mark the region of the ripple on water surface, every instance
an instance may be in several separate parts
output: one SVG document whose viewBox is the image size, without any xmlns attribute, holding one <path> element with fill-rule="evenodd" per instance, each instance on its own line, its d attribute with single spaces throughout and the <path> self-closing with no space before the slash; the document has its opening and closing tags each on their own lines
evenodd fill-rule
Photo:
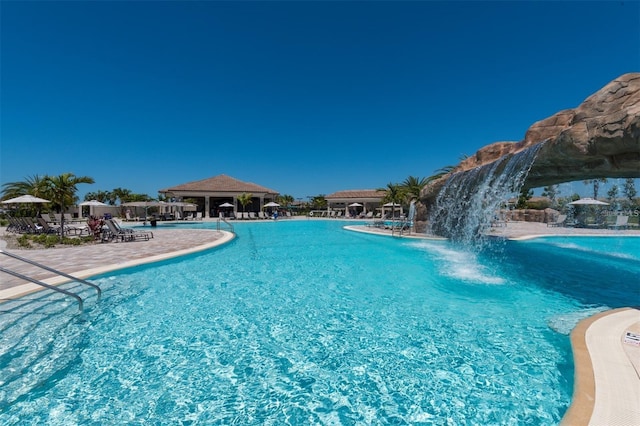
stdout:
<svg viewBox="0 0 640 426">
<path fill-rule="evenodd" d="M 44 351 L 37 361 L 16 356 L 11 367 L 24 370 L 21 387 L 12 382 L 3 389 L 0 419 L 7 424 L 19 424 L 18 419 L 32 418 L 51 424 L 139 422 L 225 424 L 556 424 L 568 406 L 573 378 L 568 337 L 549 328 L 548 319 L 587 308 L 571 298 L 511 274 L 490 257 L 461 252 L 445 243 L 430 245 L 345 232 L 332 222 L 254 224 L 237 227 L 239 238 L 227 246 L 203 254 L 150 267 L 137 268 L 97 280 L 104 289 L 104 300 L 93 306 L 65 344 L 65 352 L 75 354 L 56 372 L 39 375 L 52 354 Z M 55 321 L 43 322 L 40 327 L 56 330 Z"/>
</svg>

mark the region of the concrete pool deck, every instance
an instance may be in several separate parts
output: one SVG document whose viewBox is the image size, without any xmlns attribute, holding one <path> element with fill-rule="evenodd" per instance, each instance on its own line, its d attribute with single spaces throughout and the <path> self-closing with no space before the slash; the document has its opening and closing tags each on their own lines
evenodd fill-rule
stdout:
<svg viewBox="0 0 640 426">
<path fill-rule="evenodd" d="M 635 340 L 636 335 L 640 340 L 640 310 L 625 308 L 605 312 L 584 320 L 574 329 L 571 336 L 576 372 L 573 401 L 562 422 L 563 425 L 640 425 L 640 341 Z M 235 236 L 229 232 L 200 229 L 182 229 L 178 226 L 166 227 L 160 226 L 152 229 L 154 236 L 152 240 L 120 243 L 110 243 L 48 249 L 10 250 L 8 251 L 80 278 L 84 278 L 124 268 L 163 260 L 216 247 L 232 240 Z M 544 224 L 523 222 L 509 222 L 506 227 L 492 228 L 492 235 L 513 239 L 522 239 L 545 235 L 566 235 L 570 236 L 591 235 L 640 236 L 640 230 L 611 230 L 560 228 L 548 227 Z M 58 284 L 66 280 L 46 271 L 5 256 L 0 255 L 3 267 L 19 272 L 50 284 Z M 39 290 L 38 286 L 4 274 L 0 282 L 0 302 Z M 391 231 L 361 225 L 352 227 L 356 231 L 391 236 Z M 4 238 L 5 228 L 0 228 L 0 249 L 5 250 Z M 421 238 L 426 236 L 413 234 L 402 237 Z M 346 227 L 354 221 L 342 220 Z M 309 219 L 335 221 L 339 219 Z"/>
</svg>

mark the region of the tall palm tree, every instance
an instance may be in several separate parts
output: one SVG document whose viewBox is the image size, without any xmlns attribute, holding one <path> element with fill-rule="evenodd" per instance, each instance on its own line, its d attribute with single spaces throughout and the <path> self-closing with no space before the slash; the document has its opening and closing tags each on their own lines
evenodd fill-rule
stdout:
<svg viewBox="0 0 640 426">
<path fill-rule="evenodd" d="M 131 201 L 130 198 L 132 194 L 131 190 L 118 187 L 114 189 L 110 192 L 110 200 L 108 204 L 115 205 L 118 200 L 120 201 L 120 204 Z"/>
<path fill-rule="evenodd" d="M 277 203 L 284 207 L 290 206 L 293 201 L 294 201 L 294 197 L 290 195 L 287 194 L 283 194 L 276 197 L 276 199 Z"/>
<path fill-rule="evenodd" d="M 402 185 L 392 183 L 388 183 L 386 188 L 381 188 L 377 190 L 381 191 L 385 191 L 385 195 L 383 198 L 383 203 L 392 203 L 392 217 L 396 216 L 395 215 L 395 205 L 400 204 L 405 200 L 406 194 L 404 189 Z"/>
<path fill-rule="evenodd" d="M 600 183 L 607 183 L 607 179 L 605 178 L 601 178 L 597 179 L 585 180 L 582 182 L 586 185 L 593 185 L 593 198 L 596 199 L 598 195 Z"/>
<path fill-rule="evenodd" d="M 243 208 L 243 213 L 244 215 L 246 205 L 252 203 L 253 194 L 249 193 L 243 193 L 238 196 L 237 197 L 238 203 L 239 201 Z"/>
<path fill-rule="evenodd" d="M 412 200 L 416 200 L 420 198 L 421 190 L 429 183 L 428 178 L 423 178 L 411 176 L 405 179 L 401 186 L 405 193 L 407 197 L 407 201 L 411 202 Z"/>
<path fill-rule="evenodd" d="M 61 213 L 64 213 L 65 207 L 74 204 L 77 200 L 76 194 L 77 190 L 77 184 L 83 183 L 94 184 L 94 179 L 87 176 L 78 177 L 71 173 L 65 173 L 58 176 L 47 176 L 46 180 L 48 188 L 47 191 L 54 206 L 57 205 Z M 60 236 L 61 242 L 63 237 L 64 221 L 64 214 L 61 215 Z"/>
<path fill-rule="evenodd" d="M 432 175 L 425 179 L 427 179 L 427 184 L 444 176 L 447 174 L 451 173 L 457 166 L 448 165 L 435 171 L 433 175 Z"/>
<path fill-rule="evenodd" d="M 111 199 L 112 195 L 109 191 L 105 191 L 99 190 L 98 191 L 86 193 L 84 199 L 85 201 L 96 200 L 104 203 L 108 203 L 107 202 L 111 204 Z"/>
</svg>

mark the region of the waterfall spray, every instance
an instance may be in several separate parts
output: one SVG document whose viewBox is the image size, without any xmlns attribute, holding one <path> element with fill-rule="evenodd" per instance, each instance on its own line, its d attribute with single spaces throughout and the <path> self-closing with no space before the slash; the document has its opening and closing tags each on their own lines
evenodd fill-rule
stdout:
<svg viewBox="0 0 640 426">
<path fill-rule="evenodd" d="M 456 242 L 468 245 L 478 245 L 482 243 L 497 213 L 507 202 L 509 198 L 517 197 L 540 148 L 543 144 L 537 144 L 515 154 L 509 155 L 501 158 L 492 163 L 470 170 L 453 174 L 447 181 L 437 197 L 435 206 L 430 215 L 430 231 L 435 234 L 447 237 Z"/>
</svg>

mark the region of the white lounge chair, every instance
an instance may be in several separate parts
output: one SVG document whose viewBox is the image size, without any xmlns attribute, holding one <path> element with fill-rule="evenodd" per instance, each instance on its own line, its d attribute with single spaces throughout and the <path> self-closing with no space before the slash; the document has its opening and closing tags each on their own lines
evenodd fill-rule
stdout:
<svg viewBox="0 0 640 426">
<path fill-rule="evenodd" d="M 628 227 L 628 222 L 629 216 L 623 215 L 618 215 L 617 217 L 616 215 L 616 220 L 615 224 L 612 224 L 608 226 L 609 228 L 614 229 L 627 229 Z"/>
</svg>

